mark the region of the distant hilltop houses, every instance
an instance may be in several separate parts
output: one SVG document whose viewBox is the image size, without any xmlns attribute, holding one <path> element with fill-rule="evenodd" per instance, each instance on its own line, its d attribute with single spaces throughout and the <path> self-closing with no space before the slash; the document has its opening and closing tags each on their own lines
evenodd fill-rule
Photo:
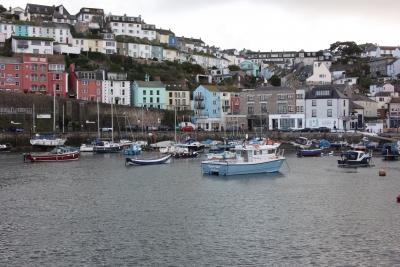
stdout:
<svg viewBox="0 0 400 267">
<path fill-rule="evenodd" d="M 400 127 L 400 107 L 398 82 L 400 75 L 400 46 L 384 46 L 372 43 L 356 45 L 356 50 L 344 49 L 352 44 L 340 43 L 333 49 L 286 51 L 259 51 L 228 49 L 208 45 L 200 38 L 176 36 L 174 32 L 145 22 L 141 15 L 111 14 L 100 8 L 82 7 L 77 14 L 72 14 L 62 5 L 47 6 L 28 3 L 25 7 L 4 7 L 0 17 L 0 48 L 4 56 L 0 56 L 0 92 L 33 93 L 129 106 L 146 107 L 169 110 L 193 110 L 192 123 L 199 128 L 211 131 L 232 128 L 244 130 L 274 130 L 282 128 L 299 129 L 324 127 L 349 130 L 365 129 L 367 122 L 381 122 L 388 130 Z M 96 70 L 80 70 L 73 64 L 67 64 L 65 56 L 76 57 L 89 52 L 98 52 L 105 55 L 118 55 L 136 59 L 183 63 L 187 62 L 201 66 L 206 71 L 196 75 L 197 88 L 189 90 L 185 80 L 177 82 L 161 81 L 160 77 L 150 77 L 146 74 L 142 80 L 133 80 L 129 71 L 104 69 L 99 65 Z M 253 81 L 249 87 L 249 80 Z"/>
</svg>

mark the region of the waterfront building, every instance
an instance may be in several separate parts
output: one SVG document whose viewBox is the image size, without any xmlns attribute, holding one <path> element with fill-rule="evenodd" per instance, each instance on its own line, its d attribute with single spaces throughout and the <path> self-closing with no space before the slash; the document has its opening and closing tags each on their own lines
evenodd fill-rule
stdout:
<svg viewBox="0 0 400 267">
<path fill-rule="evenodd" d="M 166 109 L 166 86 L 162 82 L 158 80 L 154 81 L 150 81 L 150 77 L 146 74 L 144 81 L 139 81 L 135 80 L 132 84 L 131 89 L 132 98 L 131 99 L 131 105 L 139 107 L 148 107 L 160 109 Z"/>
</svg>

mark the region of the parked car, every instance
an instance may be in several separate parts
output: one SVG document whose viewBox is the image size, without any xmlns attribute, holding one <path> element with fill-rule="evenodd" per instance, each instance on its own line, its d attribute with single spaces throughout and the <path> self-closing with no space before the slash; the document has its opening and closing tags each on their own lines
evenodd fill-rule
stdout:
<svg viewBox="0 0 400 267">
<path fill-rule="evenodd" d="M 137 131 L 139 128 L 140 127 L 136 124 L 127 124 L 126 127 L 122 127 L 121 130 L 132 131 Z"/>
<path fill-rule="evenodd" d="M 9 126 L 8 132 L 24 132 L 24 128 L 20 127 L 11 126 L 10 128 Z"/>
<path fill-rule="evenodd" d="M 102 132 L 109 132 L 113 131 L 112 127 L 104 127 L 99 130 Z"/>
<path fill-rule="evenodd" d="M 345 130 L 343 129 L 336 129 L 334 128 L 330 130 L 332 133 L 345 133 Z"/>
<path fill-rule="evenodd" d="M 180 128 L 180 131 L 194 131 L 194 128 L 191 126 L 184 126 Z"/>
<path fill-rule="evenodd" d="M 158 127 L 156 126 L 146 126 L 146 131 L 158 131 Z"/>
<path fill-rule="evenodd" d="M 382 137 L 391 138 L 393 137 L 389 134 L 385 133 L 379 133 L 378 136 Z"/>
<path fill-rule="evenodd" d="M 280 132 L 291 132 L 294 130 L 290 127 L 282 127 L 277 130 Z"/>
<path fill-rule="evenodd" d="M 318 130 L 320 132 L 330 132 L 330 128 L 326 127 L 319 127 Z"/>
<path fill-rule="evenodd" d="M 226 132 L 237 132 L 238 130 L 238 126 L 230 126 L 232 127 L 228 127 L 226 130 Z"/>
<path fill-rule="evenodd" d="M 161 131 L 169 131 L 173 129 L 169 126 L 167 125 L 161 125 L 158 129 Z"/>
<path fill-rule="evenodd" d="M 313 132 L 314 130 L 310 128 L 306 128 L 308 127 L 296 130 L 298 132 Z"/>
</svg>

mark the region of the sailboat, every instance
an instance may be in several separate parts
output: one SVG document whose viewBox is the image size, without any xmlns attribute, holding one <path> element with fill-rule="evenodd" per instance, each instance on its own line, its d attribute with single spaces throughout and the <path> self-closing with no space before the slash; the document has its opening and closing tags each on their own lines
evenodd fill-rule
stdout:
<svg viewBox="0 0 400 267">
<path fill-rule="evenodd" d="M 107 141 L 102 141 L 99 137 L 99 141 L 93 146 L 93 152 L 98 153 L 118 153 L 122 151 L 123 151 L 123 144 L 119 142 L 114 142 L 114 131 L 112 128 L 112 138 L 111 142 Z M 111 104 L 111 126 L 113 126 L 113 103 L 114 99 L 112 99 Z M 99 108 L 98 103 L 97 101 L 98 115 L 98 122 L 99 120 Z M 98 132 L 99 130 L 99 125 L 98 127 Z"/>
<path fill-rule="evenodd" d="M 172 154 L 168 154 L 160 155 L 160 152 L 156 145 L 155 149 L 156 148 L 158 154 L 156 156 L 137 159 L 139 158 L 134 158 L 126 157 L 125 160 L 125 165 L 127 166 L 134 165 L 138 166 L 143 165 L 155 165 L 167 163 L 170 163 L 172 158 Z M 157 144 L 156 139 L 156 135 L 154 134 L 154 130 L 152 130 L 152 135 L 154 139 L 154 143 Z"/>
</svg>

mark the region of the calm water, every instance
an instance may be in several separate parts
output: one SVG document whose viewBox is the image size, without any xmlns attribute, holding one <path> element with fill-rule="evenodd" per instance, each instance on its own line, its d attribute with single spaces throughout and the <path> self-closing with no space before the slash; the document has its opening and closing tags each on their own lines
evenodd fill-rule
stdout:
<svg viewBox="0 0 400 267">
<path fill-rule="evenodd" d="M 0 180 L 0 266 L 361 266 L 400 266 L 400 204 L 395 201 L 400 191 L 400 165 L 398 161 L 386 162 L 377 157 L 373 159 L 375 168 L 342 169 L 336 166 L 337 155 L 314 158 L 296 158 L 293 152 L 287 151 L 287 161 L 278 174 L 240 176 L 227 178 L 201 174 L 200 158 L 174 160 L 170 165 L 131 167 L 124 167 L 124 155 L 82 155 L 78 162 L 60 163 L 22 163 L 21 152 L 0 156 L 1 169 Z M 385 169 L 388 175 L 381 178 L 378 174 L 380 169 Z"/>
</svg>

